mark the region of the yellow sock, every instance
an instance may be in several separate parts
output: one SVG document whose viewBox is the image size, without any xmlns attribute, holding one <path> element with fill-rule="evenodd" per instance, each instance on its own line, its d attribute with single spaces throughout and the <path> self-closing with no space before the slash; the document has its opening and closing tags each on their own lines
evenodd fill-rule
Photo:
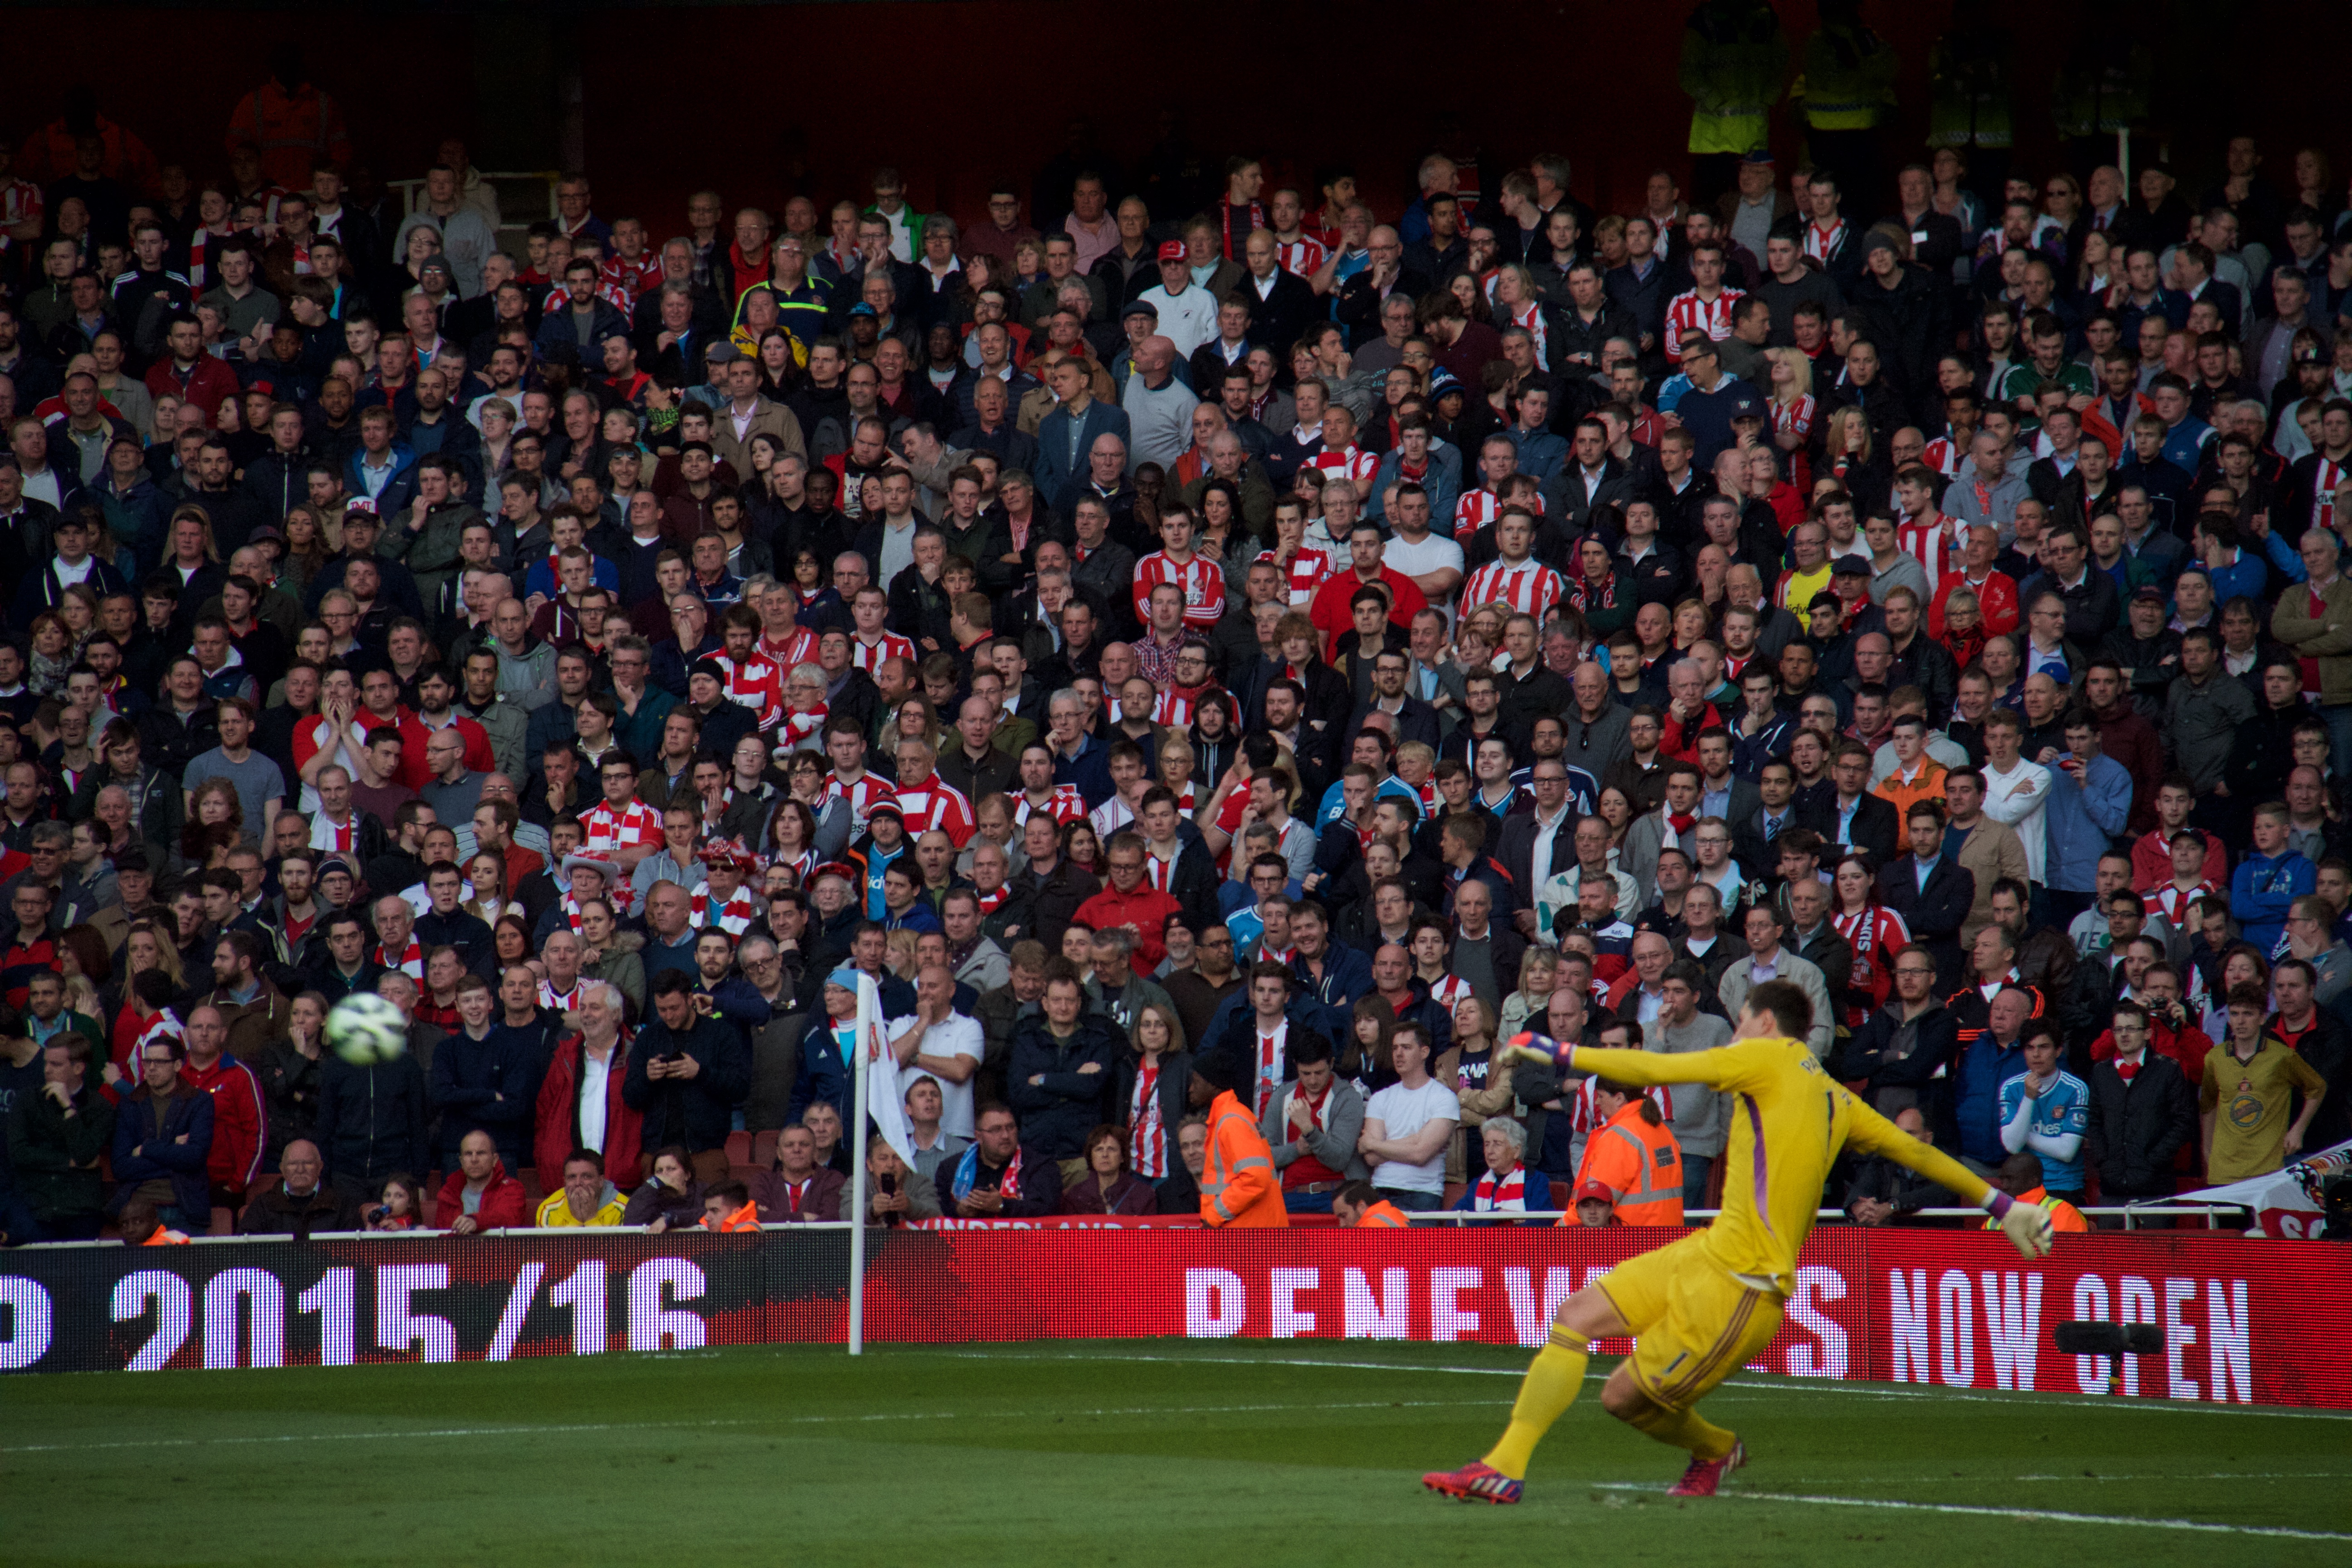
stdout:
<svg viewBox="0 0 2352 1568">
<path fill-rule="evenodd" d="M 1738 1440 L 1734 1434 L 1709 1422 L 1693 1411 L 1673 1411 L 1652 1405 L 1643 1414 L 1631 1419 L 1629 1424 L 1663 1443 L 1684 1449 L 1705 1460 L 1719 1459 L 1729 1454 Z"/>
<path fill-rule="evenodd" d="M 1551 1425 L 1570 1406 L 1581 1390 L 1590 1356 L 1590 1342 L 1583 1337 L 1555 1325 L 1549 1342 L 1530 1364 L 1514 1405 L 1508 1428 L 1483 1462 L 1513 1479 L 1523 1479 L 1535 1447 Z"/>
</svg>

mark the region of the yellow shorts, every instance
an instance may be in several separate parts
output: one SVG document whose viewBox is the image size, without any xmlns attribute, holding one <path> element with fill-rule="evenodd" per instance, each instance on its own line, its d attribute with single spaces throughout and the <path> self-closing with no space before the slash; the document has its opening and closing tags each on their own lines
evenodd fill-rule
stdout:
<svg viewBox="0 0 2352 1568">
<path fill-rule="evenodd" d="M 1670 1410 L 1685 1410 L 1751 1360 L 1776 1335 L 1782 1318 L 1782 1300 L 1774 1292 L 1757 1290 L 1735 1279 L 1703 1250 L 1703 1231 L 1623 1262 L 1597 1282 L 1637 1338 L 1635 1353 L 1626 1364 L 1638 1387 L 1652 1402 Z"/>
</svg>

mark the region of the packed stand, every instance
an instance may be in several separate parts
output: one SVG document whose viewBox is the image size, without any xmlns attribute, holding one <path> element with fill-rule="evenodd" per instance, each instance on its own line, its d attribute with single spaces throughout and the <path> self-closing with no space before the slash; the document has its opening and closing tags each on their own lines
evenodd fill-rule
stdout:
<svg viewBox="0 0 2352 1568">
<path fill-rule="evenodd" d="M 2278 189 L 2248 140 L 2194 207 L 2162 166 L 2007 178 L 2007 136 L 1951 134 L 1885 181 L 1871 128 L 1823 95 L 1833 65 L 1877 74 L 1886 47 L 1847 18 L 1835 61 L 1807 44 L 1809 167 L 1760 150 L 1789 41 L 1722 0 L 1693 16 L 1695 203 L 1662 171 L 1634 212 L 1592 213 L 1561 158 L 1427 157 L 1404 211 L 1375 212 L 1341 163 L 1307 173 L 1235 155 L 1205 184 L 1160 152 L 1130 174 L 1086 138 L 961 221 L 916 210 L 893 169 L 857 197 L 731 208 L 709 190 L 608 220 L 585 174 L 558 184 L 559 220 L 502 226 L 497 191 L 446 142 L 410 211 L 352 170 L 328 99 L 285 59 L 229 131 L 226 174 L 165 164 L 87 101 L 2 157 L 0 579 L 12 585 L 0 661 L 7 1239 L 505 1226 L 1221 1214 L 1228 1159 L 1202 1112 L 1228 1088 L 1271 1153 L 1284 1210 L 1380 1226 L 1430 1209 L 1570 1210 L 1570 1224 L 1672 1224 L 1709 1200 L 1728 1103 L 1487 1065 L 1513 1033 L 1702 1051 L 1766 979 L 1802 986 L 1828 1070 L 1972 1166 L 2069 1213 L 2253 1174 L 2347 1137 L 2352 723 L 2352 234 L 2317 153 Z M 859 977 L 877 986 L 915 1159 L 877 1142 L 865 1193 L 845 1192 Z M 411 1020 L 406 1054 L 361 1067 L 322 1045 L 328 1010 L 371 991 Z M 1901 1221 L 1934 1197 L 1869 1161 L 1823 1195 L 1861 1225 Z"/>
</svg>

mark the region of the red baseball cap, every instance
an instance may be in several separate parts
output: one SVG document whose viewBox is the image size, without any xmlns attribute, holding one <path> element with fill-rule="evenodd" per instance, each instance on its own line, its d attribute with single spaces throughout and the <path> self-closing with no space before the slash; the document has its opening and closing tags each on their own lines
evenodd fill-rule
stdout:
<svg viewBox="0 0 2352 1568">
<path fill-rule="evenodd" d="M 1162 262 L 1185 259 L 1187 253 L 1187 247 L 1181 241 L 1171 240 L 1162 243 L 1159 249 L 1158 259 Z"/>
<path fill-rule="evenodd" d="M 1577 1186 L 1572 1202 L 1579 1203 L 1590 1200 L 1603 1201 L 1614 1205 L 1617 1195 L 1605 1183 L 1598 1180 L 1588 1180 Z"/>
</svg>

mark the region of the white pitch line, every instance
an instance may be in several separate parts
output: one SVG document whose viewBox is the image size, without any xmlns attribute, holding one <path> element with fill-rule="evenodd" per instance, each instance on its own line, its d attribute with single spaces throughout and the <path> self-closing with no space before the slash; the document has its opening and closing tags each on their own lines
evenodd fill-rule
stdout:
<svg viewBox="0 0 2352 1568">
<path fill-rule="evenodd" d="M 2342 1542 L 2352 1541 L 2352 1533 L 2279 1526 L 2238 1525 L 2167 1518 L 2098 1515 L 2067 1511 L 1975 1505 L 1930 1503 L 1893 1500 L 1872 1500 L 1815 1495 L 1735 1491 L 1717 1494 L 1727 1499 L 1832 1507 L 2000 1518 L 2021 1521 L 2158 1529 L 2190 1532 Z M 1658 1492 L 1654 1486 L 1626 1483 L 1591 1483 L 1599 1490 Z"/>
<path fill-rule="evenodd" d="M 1068 1362 L 1136 1362 L 1166 1363 L 1289 1366 L 1520 1378 L 1526 1369 L 1349 1361 L 1302 1357 L 1171 1355 L 1107 1356 L 1064 1352 L 944 1351 L 928 1352 L 955 1359 L 1005 1361 L 1018 1359 Z M 1824 1379 L 1783 1378 L 1763 1381 L 1752 1376 L 1727 1380 L 1721 1387 L 1780 1392 L 1794 1392 L 1857 1398 L 1951 1401 L 2010 1405 L 2017 1402 L 2019 1394 Z M 2338 1422 L 2352 1420 L 2352 1412 L 2118 1396 L 2062 1396 L 2027 1393 L 2036 1403 L 2093 1409 L 2145 1412 L 2240 1414 L 2284 1418 Z M 1606 1373 L 1591 1373 L 1588 1380 L 1604 1379 Z"/>
<path fill-rule="evenodd" d="M 157 1448 L 293 1444 L 338 1441 L 400 1441 L 418 1438 L 511 1436 L 577 1433 L 684 1430 L 965 1419 L 968 1412 L 936 1411 L 666 1422 L 550 1424 L 471 1427 L 254 1435 L 215 1437 L 136 1439 L 95 1443 L 61 1443 L 0 1447 L 0 1454 L 60 1453 Z M 1485 1406 L 1488 1401 L 1379 1401 L 1367 1402 L 1105 1407 L 1075 1411 L 990 1412 L 989 1420 L 1031 1420 L 1117 1416 L 1328 1411 L 1331 1410 L 1425 1409 Z"/>
</svg>

